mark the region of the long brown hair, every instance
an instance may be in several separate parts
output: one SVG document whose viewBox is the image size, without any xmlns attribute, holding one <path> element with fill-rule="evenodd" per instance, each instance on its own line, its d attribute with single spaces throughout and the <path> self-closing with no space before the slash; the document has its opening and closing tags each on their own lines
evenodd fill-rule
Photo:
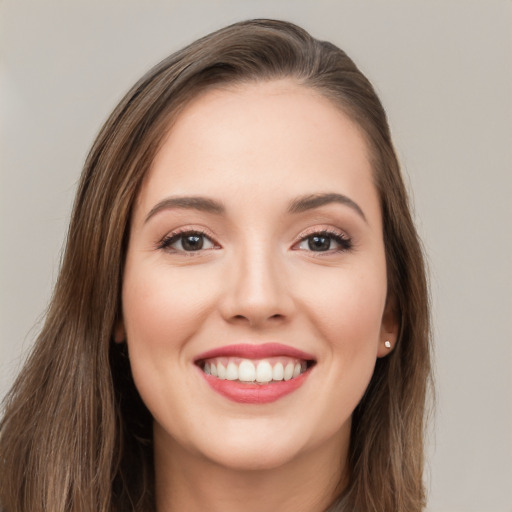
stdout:
<svg viewBox="0 0 512 512">
<path fill-rule="evenodd" d="M 0 434 L 0 507 L 7 512 L 46 510 L 54 512 L 113 511 L 149 511 L 153 509 L 152 419 L 136 391 L 124 345 L 112 343 L 114 329 L 120 314 L 120 299 L 130 213 L 139 188 L 169 126 L 186 103 L 206 89 L 231 84 L 287 77 L 328 97 L 360 126 L 367 140 L 373 164 L 374 181 L 380 197 L 387 262 L 389 297 L 400 321 L 400 333 L 392 354 L 378 360 L 368 390 L 353 415 L 349 462 L 349 484 L 330 510 L 368 512 L 417 512 L 424 508 L 423 465 L 423 439 L 426 393 L 430 369 L 428 293 L 421 247 L 410 214 L 407 196 L 391 140 L 386 115 L 371 84 L 342 50 L 327 42 L 318 41 L 299 27 L 282 21 L 254 20 L 238 23 L 204 37 L 159 63 L 128 92 L 101 130 L 87 158 L 76 197 L 62 267 L 44 325 L 32 353 L 6 399 Z"/>
</svg>

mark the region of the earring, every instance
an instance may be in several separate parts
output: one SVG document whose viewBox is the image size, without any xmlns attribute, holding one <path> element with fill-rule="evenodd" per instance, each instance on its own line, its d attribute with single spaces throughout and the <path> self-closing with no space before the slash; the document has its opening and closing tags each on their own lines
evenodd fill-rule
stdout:
<svg viewBox="0 0 512 512">
<path fill-rule="evenodd" d="M 391 344 L 389 340 L 386 340 L 384 344 L 387 349 L 390 349 L 391 348 Z"/>
</svg>

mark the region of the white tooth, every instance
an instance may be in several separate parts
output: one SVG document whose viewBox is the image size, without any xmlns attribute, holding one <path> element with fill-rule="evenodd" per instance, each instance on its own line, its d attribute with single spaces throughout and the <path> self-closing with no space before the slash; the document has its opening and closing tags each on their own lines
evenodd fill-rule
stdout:
<svg viewBox="0 0 512 512">
<path fill-rule="evenodd" d="M 299 363 L 297 363 L 294 368 L 293 374 L 293 378 L 294 378 L 300 375 L 301 369 L 301 364 Z"/>
<path fill-rule="evenodd" d="M 247 382 L 254 382 L 256 375 L 256 370 L 254 365 L 251 361 L 247 360 L 243 360 L 239 365 L 238 370 L 238 377 L 240 381 Z M 228 368 L 229 370 L 229 365 Z"/>
<path fill-rule="evenodd" d="M 284 380 L 286 381 L 291 379 L 293 375 L 294 369 L 294 364 L 292 363 L 288 363 L 285 368 L 284 371 Z"/>
<path fill-rule="evenodd" d="M 272 381 L 273 374 L 272 367 L 268 361 L 260 361 L 257 367 L 256 376 L 256 381 L 261 383 L 268 382 Z"/>
<path fill-rule="evenodd" d="M 210 366 L 209 363 L 205 363 L 204 368 L 204 372 L 209 375 L 210 374 L 211 374 L 210 370 Z"/>
<path fill-rule="evenodd" d="M 216 377 L 218 375 L 216 365 L 213 363 L 211 363 L 210 367 L 210 371 L 211 375 Z"/>
<path fill-rule="evenodd" d="M 219 362 L 217 365 L 217 375 L 219 379 L 224 380 L 226 379 L 226 369 L 223 364 Z"/>
<path fill-rule="evenodd" d="M 273 368 L 272 375 L 272 379 L 275 381 L 279 381 L 283 380 L 284 374 L 284 370 L 282 362 L 278 362 Z"/>
<path fill-rule="evenodd" d="M 232 362 L 229 362 L 227 366 L 226 373 L 226 379 L 229 380 L 238 380 L 239 377 L 238 372 L 238 368 L 236 364 Z"/>
</svg>

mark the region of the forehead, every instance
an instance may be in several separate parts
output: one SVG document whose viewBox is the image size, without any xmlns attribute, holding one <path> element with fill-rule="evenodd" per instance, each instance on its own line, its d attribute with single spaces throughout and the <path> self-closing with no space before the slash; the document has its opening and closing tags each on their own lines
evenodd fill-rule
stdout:
<svg viewBox="0 0 512 512">
<path fill-rule="evenodd" d="M 378 202 L 367 145 L 359 127 L 333 102 L 314 90 L 287 79 L 238 85 L 206 91 L 195 98 L 182 110 L 171 126 L 148 172 L 139 197 L 142 202 L 158 200 L 162 194 L 189 194 L 221 196 L 249 192 L 251 197 L 270 196 L 279 189 L 283 198 L 308 193 L 336 191 L 355 196 L 372 195 L 372 199 Z"/>
</svg>

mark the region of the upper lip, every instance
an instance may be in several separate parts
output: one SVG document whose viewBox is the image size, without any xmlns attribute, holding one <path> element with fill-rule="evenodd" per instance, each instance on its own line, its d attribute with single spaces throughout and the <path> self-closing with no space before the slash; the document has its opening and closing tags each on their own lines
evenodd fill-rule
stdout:
<svg viewBox="0 0 512 512">
<path fill-rule="evenodd" d="M 273 357 L 284 356 L 309 361 L 316 359 L 313 355 L 305 352 L 294 347 L 278 343 L 251 344 L 244 343 L 228 345 L 212 349 L 198 355 L 193 361 L 196 362 L 217 357 L 238 357 L 246 359 L 263 359 Z"/>
</svg>

